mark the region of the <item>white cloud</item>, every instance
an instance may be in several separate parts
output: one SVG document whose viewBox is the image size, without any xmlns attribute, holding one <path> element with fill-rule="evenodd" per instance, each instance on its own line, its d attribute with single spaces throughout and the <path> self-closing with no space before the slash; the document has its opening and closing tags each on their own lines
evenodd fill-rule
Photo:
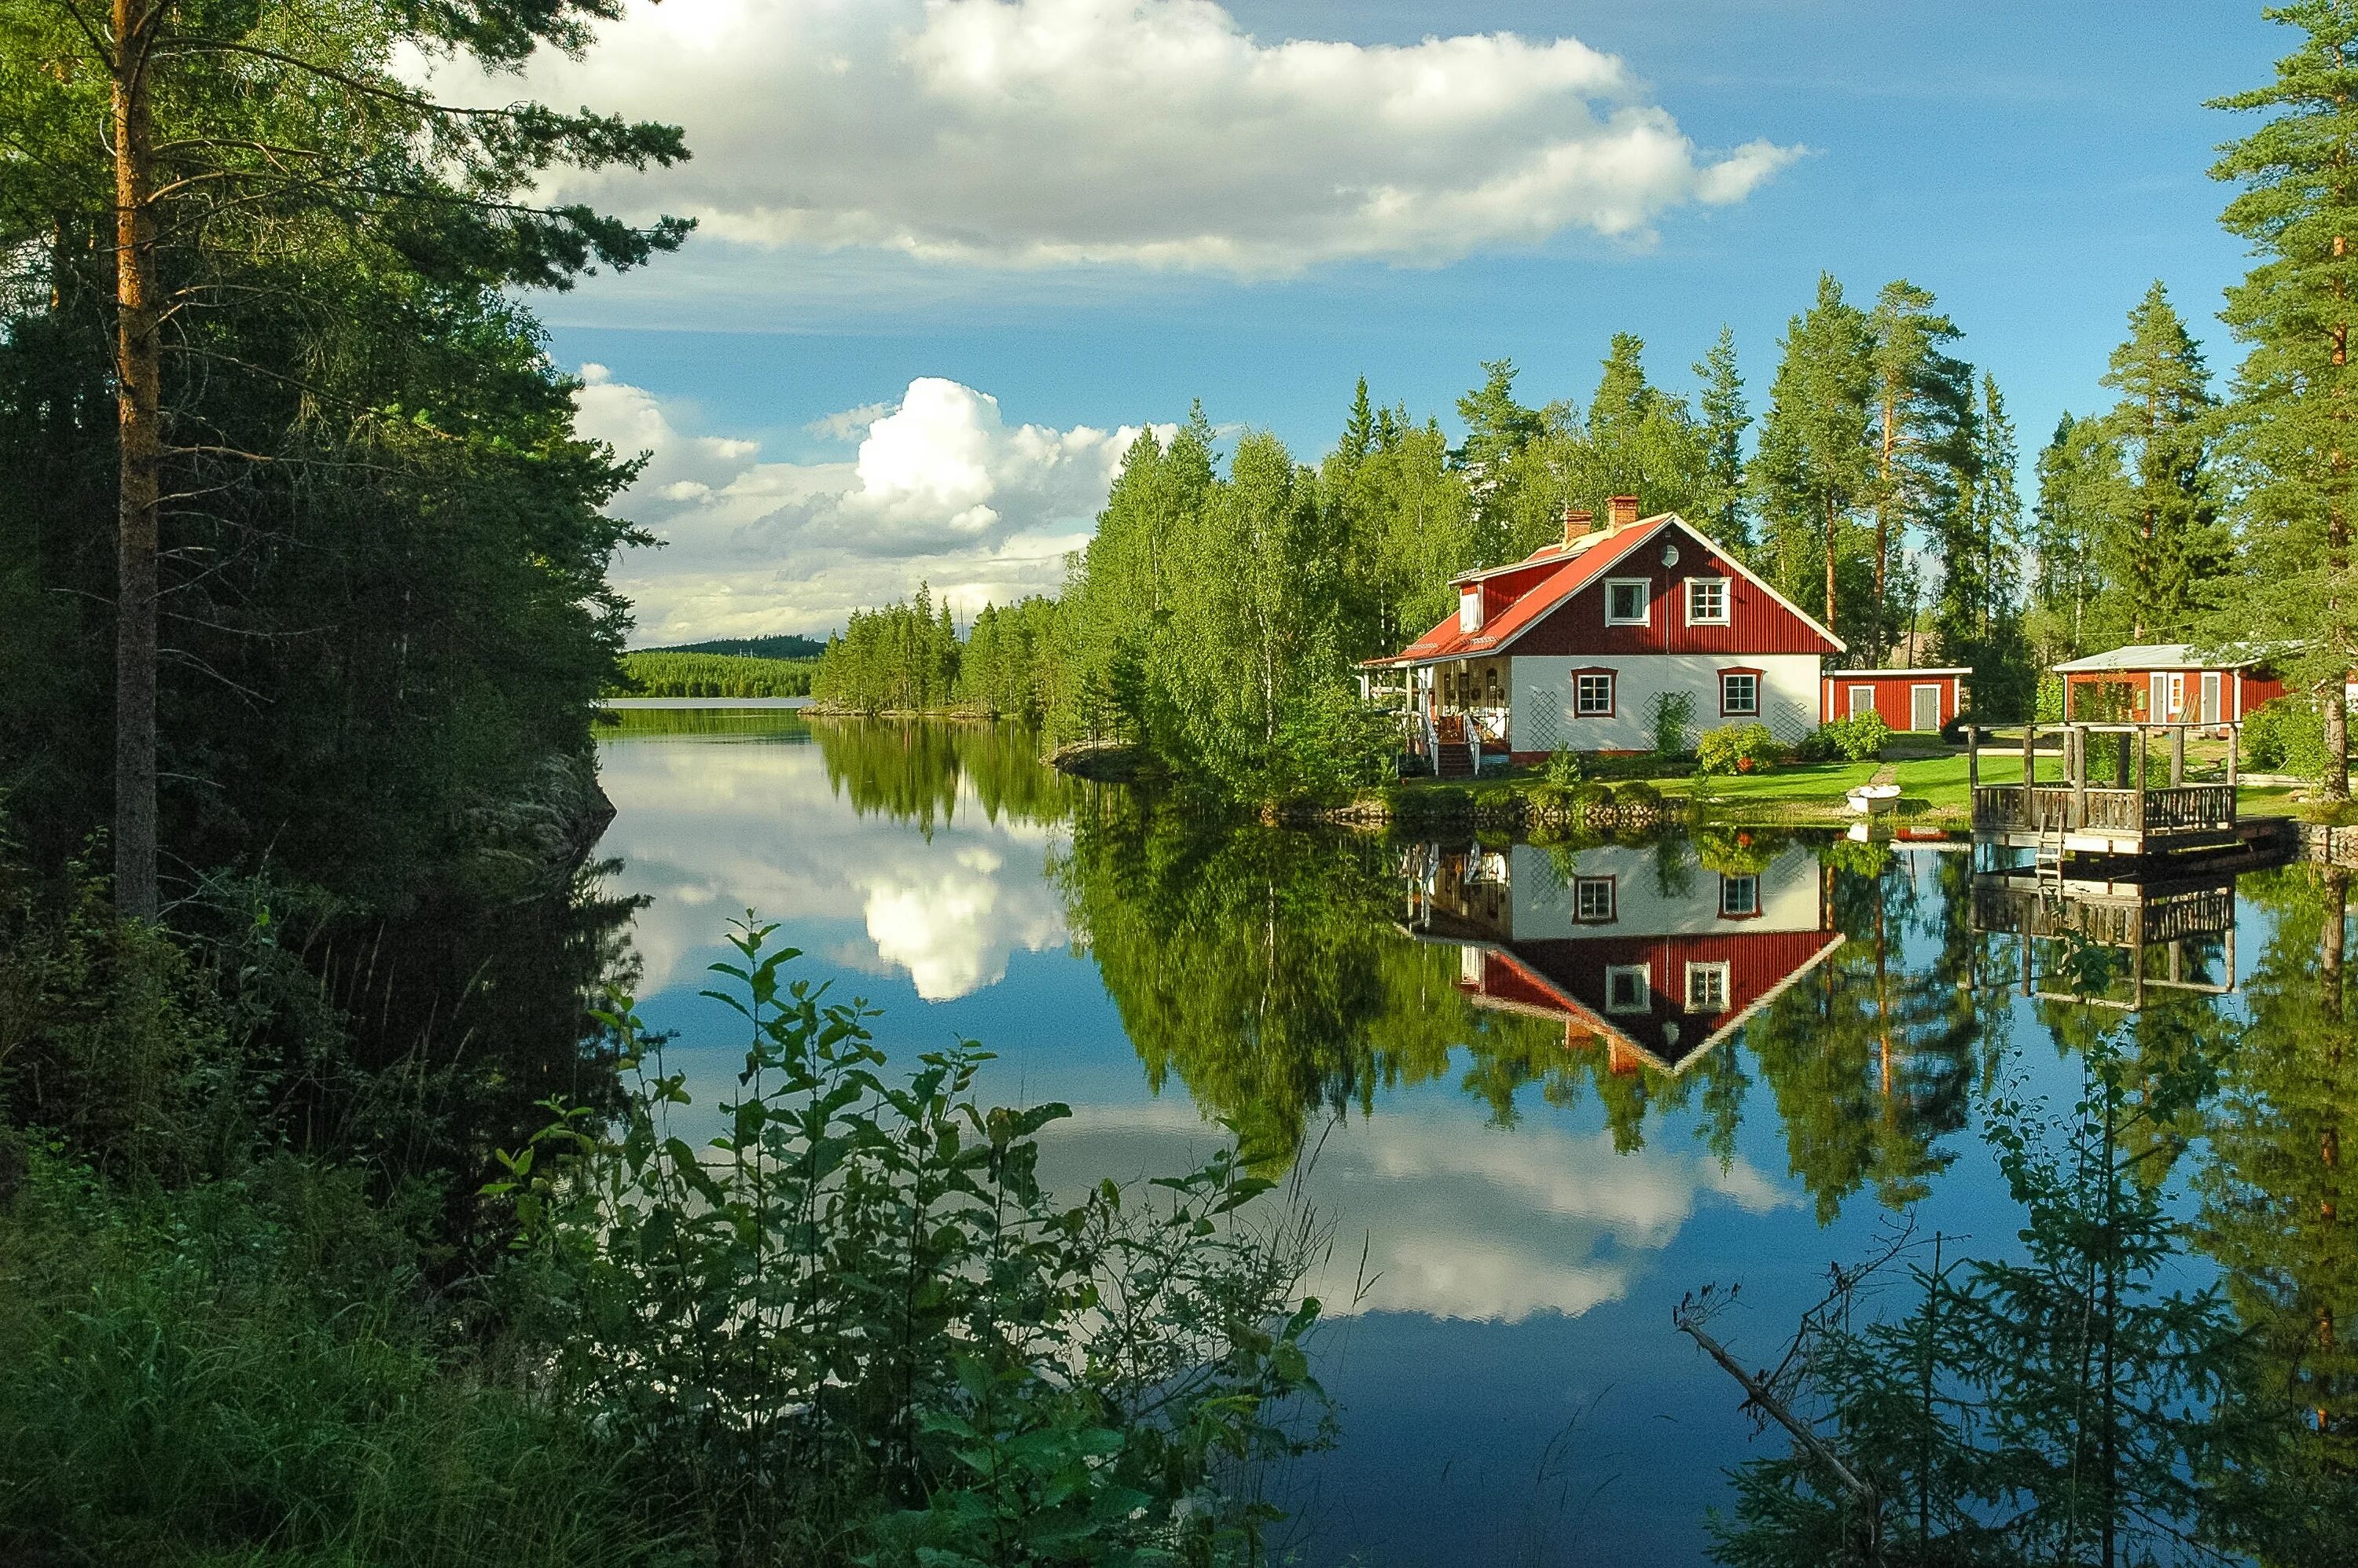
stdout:
<svg viewBox="0 0 2358 1568">
<path fill-rule="evenodd" d="M 1465 35 L 1400 46 L 1256 38 L 1213 0 L 633 0 L 582 60 L 537 63 L 526 79 L 536 96 L 684 124 L 695 158 L 667 172 L 568 177 L 561 191 L 633 212 L 686 211 L 715 236 L 768 246 L 879 249 L 955 262 L 1021 266 L 1101 263 L 1268 275 L 1353 257 L 1430 265 L 1577 229 L 1641 240 L 1672 209 L 1740 201 L 1799 152 L 1759 139 L 1718 156 L 1700 150 L 1619 59 L 1569 38 Z"/>
<path fill-rule="evenodd" d="M 627 456 L 649 452 L 648 467 L 617 508 L 665 541 L 661 551 L 632 551 L 617 562 L 613 580 L 638 607 L 637 641 L 647 645 L 737 633 L 824 631 L 839 626 L 849 611 L 897 600 L 923 580 L 961 614 L 1060 586 L 1065 553 L 1084 545 L 1137 427 L 1058 428 L 1005 423 L 996 399 L 955 382 L 925 376 L 911 382 L 898 403 L 857 408 L 817 422 L 817 433 L 860 442 L 853 460 L 813 463 L 763 462 L 757 443 L 690 434 L 650 392 L 612 380 L 595 365 L 585 367 L 579 428 Z"/>
<path fill-rule="evenodd" d="M 865 816 L 830 782 L 820 745 L 651 745 L 620 741 L 601 752 L 600 777 L 619 813 L 600 850 L 623 860 L 619 892 L 651 898 L 633 921 L 633 940 L 643 964 L 642 997 L 699 981 L 692 959 L 717 946 L 727 915 L 749 907 L 806 925 L 829 923 L 845 930 L 836 961 L 877 975 L 905 973 L 925 1000 L 950 1000 L 1000 981 L 1013 953 L 1053 950 L 1066 943 L 1061 897 L 1042 871 L 1055 840 L 1048 828 L 1003 816 L 991 821 L 971 784 L 962 784 L 951 816 L 925 838 L 889 816 Z"/>
</svg>

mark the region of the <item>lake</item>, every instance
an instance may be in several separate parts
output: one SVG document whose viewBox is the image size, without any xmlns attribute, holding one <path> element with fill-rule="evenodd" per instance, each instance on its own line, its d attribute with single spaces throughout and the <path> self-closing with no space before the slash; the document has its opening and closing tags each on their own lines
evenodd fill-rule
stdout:
<svg viewBox="0 0 2358 1568">
<path fill-rule="evenodd" d="M 1044 1135 L 1055 1183 L 1185 1170 L 1234 1129 L 1332 1227 L 1333 1249 L 1309 1285 L 1325 1304 L 1319 1373 L 1341 1407 L 1340 1444 L 1275 1477 L 1292 1545 L 1312 1564 L 1700 1563 L 1708 1510 L 1731 1502 L 1727 1467 L 1785 1445 L 1756 1436 L 1736 1385 L 1671 1326 L 1672 1307 L 1705 1284 L 1742 1289 L 1714 1328 L 1748 1363 L 1771 1362 L 1835 1264 L 1872 1255 L 1903 1218 L 1952 1250 L 2012 1253 L 2024 1220 L 1982 1130 L 1995 1094 L 2075 1102 L 2090 1032 L 2118 1028 L 2145 1074 L 2196 1086 L 2172 1103 L 2171 1201 L 2191 1216 L 2228 1190 L 2308 1205 L 2222 1129 L 2266 1122 L 2288 1091 L 2236 1054 L 2256 999 L 2305 996 L 2317 970 L 2319 879 L 2302 869 L 2221 877 L 2081 913 L 2096 926 L 2144 920 L 2138 959 L 2095 972 L 2115 1008 L 2093 1010 L 2023 994 L 2023 926 L 2055 918 L 2045 894 L 1984 882 L 1956 845 L 1892 846 L 1729 829 L 1650 843 L 1523 844 L 1189 827 L 1112 786 L 1076 785 L 1039 765 L 1032 739 L 1012 730 L 742 714 L 628 715 L 602 744 L 613 891 L 634 897 L 640 1009 L 707 1105 L 730 1087 L 743 1045 L 726 1010 L 698 996 L 730 918 L 755 909 L 805 954 L 795 970 L 882 1006 L 877 1038 L 898 1059 L 967 1036 L 997 1052 L 984 1087 L 1000 1103 L 1067 1102 L 1074 1114 Z M 2034 989 L 2052 985 L 2055 943 L 2031 943 Z M 2200 1284 L 2217 1265 L 2190 1254 L 2168 1271 Z"/>
</svg>

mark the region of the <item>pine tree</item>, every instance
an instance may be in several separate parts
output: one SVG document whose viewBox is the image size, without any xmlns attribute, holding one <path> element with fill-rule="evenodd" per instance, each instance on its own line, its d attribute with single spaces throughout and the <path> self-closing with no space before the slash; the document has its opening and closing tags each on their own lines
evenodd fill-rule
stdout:
<svg viewBox="0 0 2358 1568">
<path fill-rule="evenodd" d="M 1866 315 L 1845 302 L 1838 281 L 1825 274 L 1812 308 L 1790 322 L 1758 452 L 1751 466 L 1751 485 L 1767 533 L 1768 565 L 1779 589 L 1805 607 L 1821 610 L 1825 622 L 1840 633 L 1844 619 L 1872 622 L 1880 609 L 1873 605 L 1851 618 L 1839 618 L 1840 577 L 1857 558 L 1855 514 L 1876 492 L 1875 448 L 1872 444 L 1873 339 Z"/>
<path fill-rule="evenodd" d="M 1753 545 L 1745 498 L 1743 438 L 1751 420 L 1743 393 L 1732 330 L 1724 325 L 1711 351 L 1693 370 L 1702 384 L 1701 401 L 1710 500 L 1691 519 L 1716 540 L 1748 557 Z"/>
<path fill-rule="evenodd" d="M 1339 449 L 1346 462 L 1354 467 L 1365 460 L 1376 444 L 1376 421 L 1370 405 L 1367 380 L 1364 374 L 1357 378 L 1354 400 Z"/>
<path fill-rule="evenodd" d="M 542 206 L 531 193 L 555 168 L 675 163 L 687 155 L 678 129 L 520 103 L 501 110 L 439 104 L 417 91 L 404 61 L 464 52 L 492 70 L 521 67 L 542 46 L 579 49 L 597 19 L 616 14 L 605 0 L 481 0 L 350 13 L 176 0 L 113 0 L 112 5 L 19 7 L 0 20 L 0 123 L 10 126 L 9 165 L 48 170 L 37 210 L 50 246 L 104 254 L 110 297 L 89 303 L 107 321 L 115 427 L 114 903 L 124 914 L 152 920 L 159 908 L 158 697 L 162 605 L 178 592 L 171 524 L 188 500 L 249 486 L 258 470 L 309 460 L 303 438 L 261 452 L 236 445 L 195 411 L 218 381 L 274 376 L 320 408 L 308 366 L 259 367 L 196 325 L 268 300 L 294 318 L 332 315 L 341 304 L 318 297 L 330 242 L 367 250 L 370 274 L 431 297 L 484 284 L 560 287 L 595 263 L 625 268 L 679 243 L 687 226 L 666 219 L 644 232 L 579 205 Z"/>
<path fill-rule="evenodd" d="M 1974 707 L 1987 713 L 2025 712 L 2034 677 L 2019 630 L 2021 505 L 2015 475 L 2018 459 L 2014 428 L 1994 377 L 1985 373 L 1966 424 L 1970 452 L 1958 472 L 1955 503 L 1934 535 L 1944 569 L 1934 619 L 1941 662 L 1974 668 Z"/>
<path fill-rule="evenodd" d="M 2219 561 L 2206 423 L 2213 406 L 2201 351 L 2158 280 L 2129 316 L 2129 336 L 2115 351 L 2102 384 L 2121 393 L 2121 400 L 2105 418 L 2104 430 L 2122 460 L 2119 484 L 2107 512 L 2099 564 L 2113 589 L 2125 596 L 2132 643 L 2184 636 L 2194 628 L 2197 586 L 2216 571 Z"/>
<path fill-rule="evenodd" d="M 1953 512 L 1961 496 L 1960 472 L 1971 463 L 1972 368 L 1946 352 L 1946 346 L 1962 335 L 1949 319 L 1935 312 L 1932 294 L 1901 279 L 1886 285 L 1867 322 L 1872 338 L 1876 468 L 1874 493 L 1873 604 L 1878 612 L 1864 621 L 1877 663 L 1881 663 L 1894 634 L 1889 579 L 1895 548 L 1904 548 L 1909 528 L 1933 531 Z"/>
<path fill-rule="evenodd" d="M 2344 0 L 2303 0 L 2266 13 L 2307 35 L 2297 49 L 2277 62 L 2275 81 L 2213 105 L 2268 116 L 2251 135 L 2229 146 L 2212 173 L 2243 187 L 2223 213 L 2223 226 L 2250 243 L 2256 262 L 2244 282 L 2230 290 L 2224 319 L 2249 351 L 2238 373 L 2227 444 L 2238 470 L 2244 565 L 2219 630 L 2259 636 L 2284 647 L 2279 663 L 2290 685 L 2313 691 L 2323 710 L 2329 761 L 2322 787 L 2328 799 L 2347 799 L 2348 737 L 2343 680 L 2358 657 L 2358 580 L 2349 545 L 2353 495 L 2353 389 L 2349 349 L 2353 286 L 2358 286 L 2358 8 Z"/>
<path fill-rule="evenodd" d="M 2074 417 L 2066 412 L 2038 460 L 2039 500 L 2037 508 L 2036 571 L 2032 590 L 2031 638 L 2042 667 L 2092 652 L 2098 641 L 2117 642 L 2124 638 L 2103 638 L 2092 620 L 2099 615 L 2102 582 L 2096 567 L 2113 475 L 2117 475 L 2120 459 L 2100 419 Z"/>
</svg>

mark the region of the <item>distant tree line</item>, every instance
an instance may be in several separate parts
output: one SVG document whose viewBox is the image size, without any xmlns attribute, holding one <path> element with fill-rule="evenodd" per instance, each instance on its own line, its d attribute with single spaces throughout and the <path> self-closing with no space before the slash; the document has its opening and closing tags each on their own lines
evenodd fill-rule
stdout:
<svg viewBox="0 0 2358 1568">
<path fill-rule="evenodd" d="M 792 660 L 718 654 L 642 651 L 625 654 L 621 661 L 622 682 L 611 689 L 611 695 L 691 697 L 782 697 L 809 695 L 817 665 L 816 659 Z"/>
</svg>

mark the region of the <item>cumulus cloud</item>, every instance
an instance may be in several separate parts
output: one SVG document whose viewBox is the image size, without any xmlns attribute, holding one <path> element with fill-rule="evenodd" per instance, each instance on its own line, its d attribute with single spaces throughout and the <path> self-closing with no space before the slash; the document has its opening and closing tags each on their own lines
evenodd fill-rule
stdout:
<svg viewBox="0 0 2358 1568">
<path fill-rule="evenodd" d="M 942 260 L 1021 266 L 1101 263 L 1275 275 L 1343 258 L 1437 265 L 1487 248 L 1534 244 L 1568 229 L 1642 239 L 1667 211 L 1740 201 L 1799 152 L 1761 139 L 1717 154 L 1700 149 L 1619 59 L 1569 38 L 1527 38 L 1508 33 L 1428 38 L 1409 46 L 1257 38 L 1213 0 L 633 0 L 581 60 L 536 64 L 528 87 L 543 98 L 683 124 L 696 158 L 661 175 L 570 176 L 560 192 L 634 211 L 687 211 L 720 237 L 771 246 L 882 249 Z"/>
<path fill-rule="evenodd" d="M 858 442 L 856 456 L 843 462 L 765 462 L 756 443 L 701 436 L 686 429 L 659 398 L 587 366 L 578 427 L 627 456 L 648 453 L 648 466 L 618 507 L 665 542 L 661 551 L 633 551 L 616 564 L 615 583 L 638 606 L 639 642 L 653 644 L 740 633 L 838 628 L 849 611 L 898 599 L 925 580 L 961 615 L 1060 585 L 1065 554 L 1085 544 L 1123 454 L 1140 428 L 1008 425 L 994 397 L 945 378 L 918 377 L 893 405 L 871 405 L 818 420 L 814 433 Z"/>
</svg>

